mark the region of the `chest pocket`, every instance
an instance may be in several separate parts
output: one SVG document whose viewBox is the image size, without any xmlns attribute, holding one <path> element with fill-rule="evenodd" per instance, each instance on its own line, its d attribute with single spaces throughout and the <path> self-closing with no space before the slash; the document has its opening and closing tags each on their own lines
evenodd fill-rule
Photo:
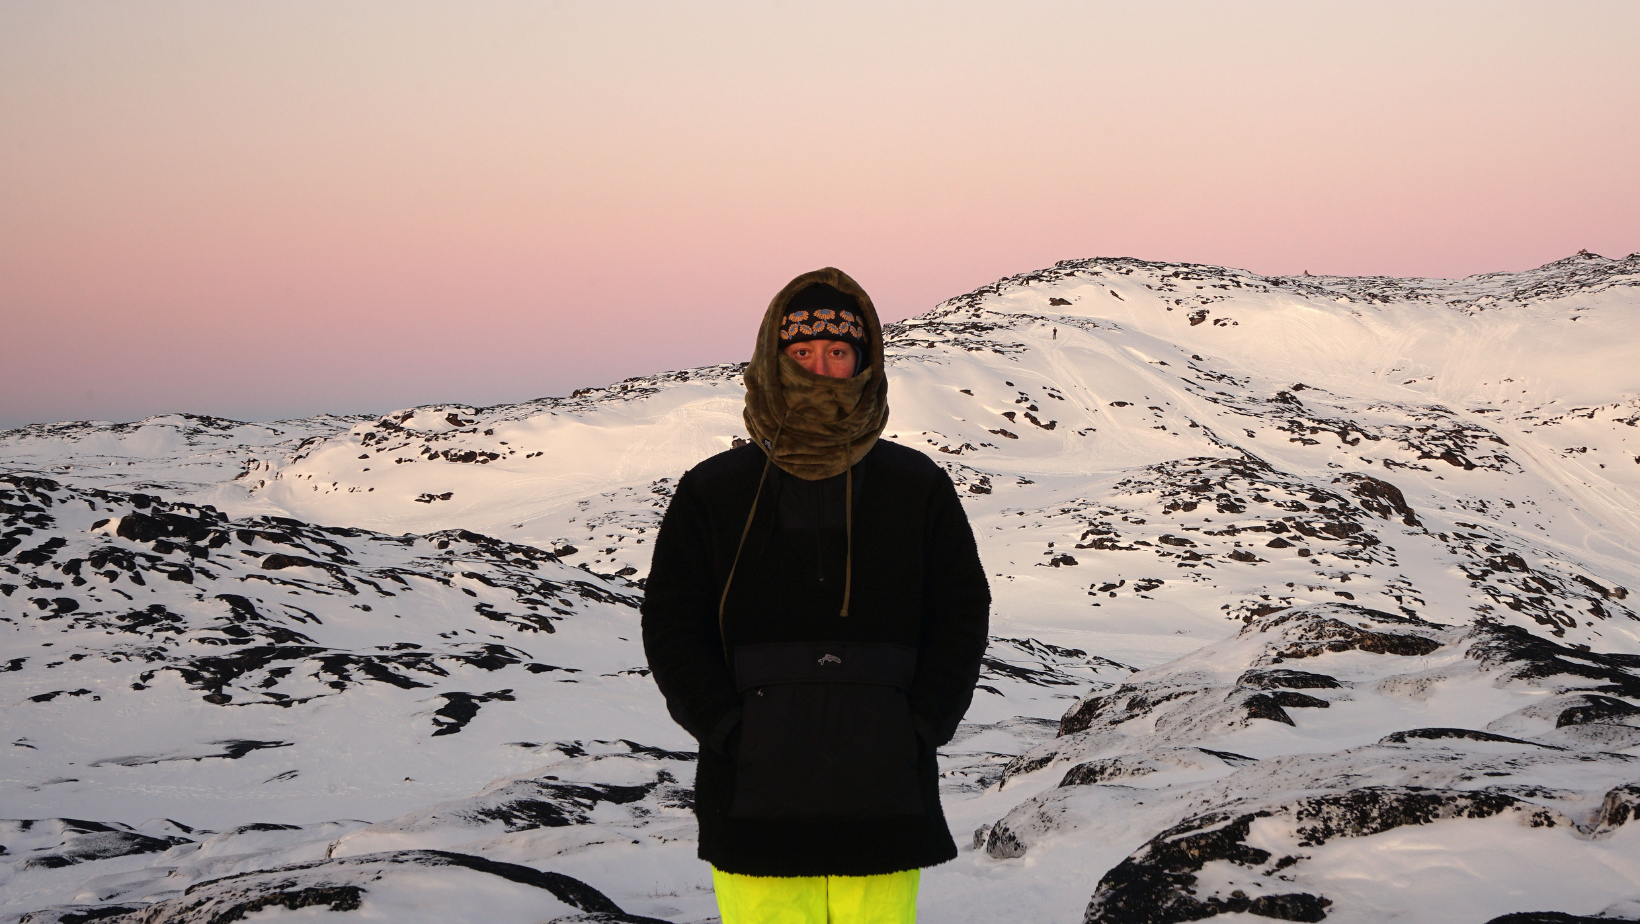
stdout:
<svg viewBox="0 0 1640 924">
<path fill-rule="evenodd" d="M 918 746 L 907 695 L 915 672 L 916 650 L 889 644 L 779 643 L 743 646 L 735 650 L 736 680 L 744 708 L 736 764 L 735 791 L 728 815 L 737 818 L 861 818 L 923 815 L 925 811 L 917 776 Z"/>
</svg>

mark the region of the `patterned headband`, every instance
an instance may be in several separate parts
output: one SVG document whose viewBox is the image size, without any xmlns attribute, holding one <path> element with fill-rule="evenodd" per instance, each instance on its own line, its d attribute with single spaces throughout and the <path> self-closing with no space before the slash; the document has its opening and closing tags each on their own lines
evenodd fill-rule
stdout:
<svg viewBox="0 0 1640 924">
<path fill-rule="evenodd" d="M 855 312 L 839 309 L 822 308 L 812 311 L 800 310 L 789 313 L 784 317 L 780 332 L 780 340 L 789 343 L 815 339 L 831 339 L 854 342 L 862 347 L 866 340 L 866 331 L 862 320 Z"/>
</svg>

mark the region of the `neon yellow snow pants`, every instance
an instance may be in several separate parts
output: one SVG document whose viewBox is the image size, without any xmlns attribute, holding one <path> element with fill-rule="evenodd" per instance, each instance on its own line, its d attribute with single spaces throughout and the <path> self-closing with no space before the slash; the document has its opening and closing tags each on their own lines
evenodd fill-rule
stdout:
<svg viewBox="0 0 1640 924">
<path fill-rule="evenodd" d="M 713 868 L 713 881 L 723 924 L 916 924 L 916 900 L 920 878 L 918 869 L 871 876 L 762 877 L 726 873 Z"/>
</svg>

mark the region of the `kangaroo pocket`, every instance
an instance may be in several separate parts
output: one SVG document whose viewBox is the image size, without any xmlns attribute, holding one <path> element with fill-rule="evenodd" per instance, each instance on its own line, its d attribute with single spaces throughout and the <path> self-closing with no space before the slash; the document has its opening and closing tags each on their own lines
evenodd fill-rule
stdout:
<svg viewBox="0 0 1640 924">
<path fill-rule="evenodd" d="M 736 765 L 735 793 L 728 813 L 735 818 L 874 817 L 923 815 L 924 808 L 917 775 L 918 747 L 907 694 L 915 669 L 915 650 L 887 644 L 782 643 L 739 647 L 735 651 L 736 673 L 744 707 Z"/>
</svg>

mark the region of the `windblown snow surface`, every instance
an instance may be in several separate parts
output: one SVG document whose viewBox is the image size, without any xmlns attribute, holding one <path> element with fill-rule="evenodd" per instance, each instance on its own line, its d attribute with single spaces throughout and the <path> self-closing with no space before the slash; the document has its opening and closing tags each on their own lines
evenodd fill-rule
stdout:
<svg viewBox="0 0 1640 924">
<path fill-rule="evenodd" d="M 1219 916 L 1303 921 L 1518 922 L 1640 918 L 1640 581 L 1640 253 L 1619 261 L 1584 253 L 1533 270 L 1453 280 L 1259 276 L 1235 269 L 1114 259 L 1072 260 L 953 299 L 890 330 L 891 438 L 931 454 L 962 491 L 995 592 L 992 645 L 969 717 L 940 757 L 960 858 L 923 874 L 923 921 L 1176 922 Z M 690 811 L 695 744 L 671 723 L 645 667 L 636 614 L 654 533 L 680 473 L 744 437 L 737 365 L 673 372 L 512 406 L 421 406 L 384 415 L 253 424 L 185 415 L 31 426 L 0 434 L 0 816 L 0 920 L 192 922 L 310 918 L 412 922 L 711 921 L 717 916 Z"/>
</svg>

